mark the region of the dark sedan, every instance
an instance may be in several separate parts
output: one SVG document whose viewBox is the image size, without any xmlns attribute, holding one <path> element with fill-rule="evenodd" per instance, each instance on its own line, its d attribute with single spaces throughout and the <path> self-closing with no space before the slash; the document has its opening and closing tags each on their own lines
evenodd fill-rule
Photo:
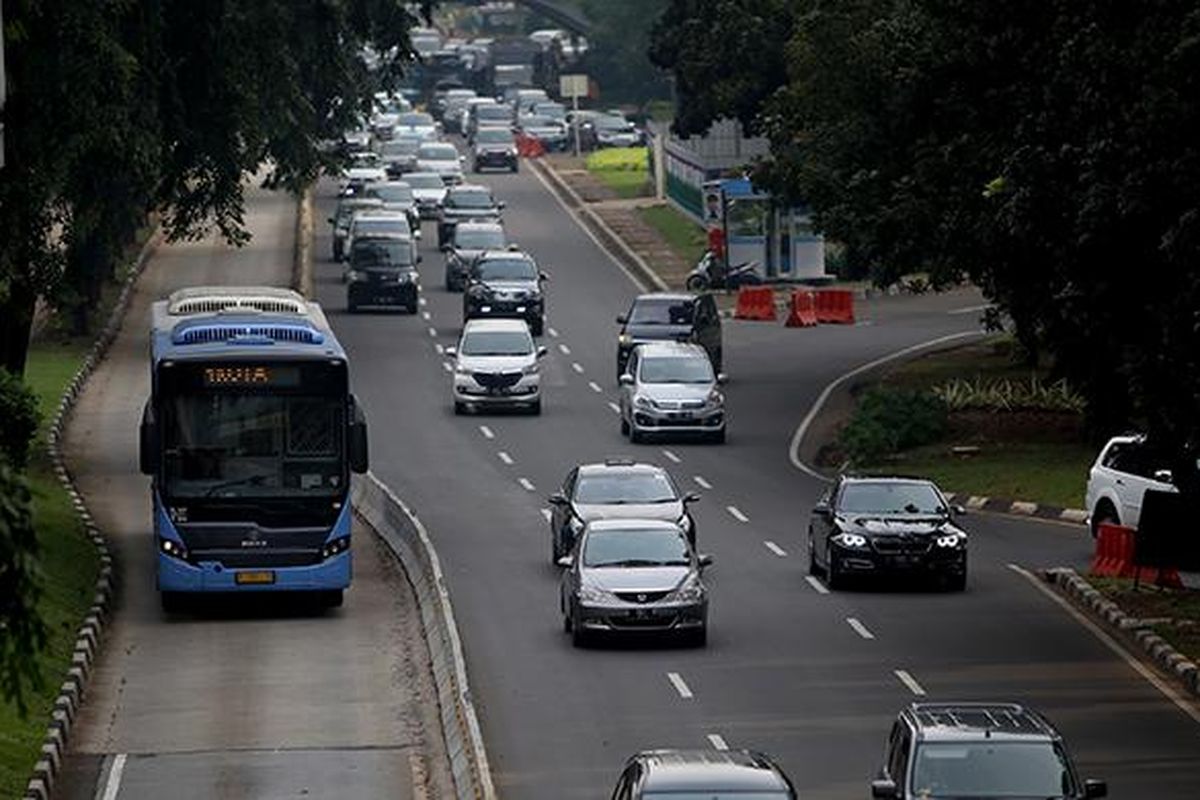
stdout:
<svg viewBox="0 0 1200 800">
<path fill-rule="evenodd" d="M 560 599 L 564 630 L 572 635 L 572 644 L 582 646 L 593 633 L 662 633 L 683 636 L 694 646 L 704 646 L 707 636 L 708 591 L 700 573 L 713 562 L 710 556 L 697 554 L 676 524 L 659 520 L 620 519 L 595 521 L 586 526 L 572 554 L 559 561 L 564 570 Z"/>
<path fill-rule="evenodd" d="M 841 476 L 813 509 L 809 529 L 809 554 L 810 572 L 825 575 L 828 588 L 839 589 L 853 576 L 912 575 L 938 578 L 951 590 L 965 590 L 967 577 L 967 535 L 952 519 L 963 510 L 950 506 L 938 488 L 930 481 L 904 478 L 870 478 Z"/>
</svg>

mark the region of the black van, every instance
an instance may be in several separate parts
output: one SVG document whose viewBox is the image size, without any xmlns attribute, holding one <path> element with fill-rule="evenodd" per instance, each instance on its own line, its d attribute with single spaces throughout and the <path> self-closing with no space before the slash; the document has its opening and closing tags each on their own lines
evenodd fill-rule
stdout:
<svg viewBox="0 0 1200 800">
<path fill-rule="evenodd" d="M 715 372 L 723 372 L 721 320 L 714 298 L 711 294 L 669 293 L 648 293 L 637 297 L 626 314 L 617 317 L 617 322 L 622 326 L 618 338 L 616 373 L 618 380 L 623 373 L 631 351 L 636 345 L 651 341 L 676 341 L 696 343 L 706 350 Z"/>
</svg>

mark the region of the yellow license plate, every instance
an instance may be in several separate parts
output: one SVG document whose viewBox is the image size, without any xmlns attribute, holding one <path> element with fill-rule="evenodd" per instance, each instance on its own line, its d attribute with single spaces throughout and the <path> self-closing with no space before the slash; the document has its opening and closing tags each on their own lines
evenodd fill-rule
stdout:
<svg viewBox="0 0 1200 800">
<path fill-rule="evenodd" d="M 275 573 L 272 571 L 243 571 L 235 574 L 235 584 L 273 584 L 275 581 Z"/>
</svg>

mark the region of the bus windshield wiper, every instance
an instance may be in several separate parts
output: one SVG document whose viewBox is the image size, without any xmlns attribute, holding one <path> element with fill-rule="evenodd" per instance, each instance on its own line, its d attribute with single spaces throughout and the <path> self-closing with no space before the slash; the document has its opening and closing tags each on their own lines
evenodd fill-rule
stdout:
<svg viewBox="0 0 1200 800">
<path fill-rule="evenodd" d="M 259 486 L 264 481 L 272 476 L 269 474 L 256 474 L 243 478 L 235 479 L 221 482 L 210 487 L 203 495 L 203 497 L 210 497 L 217 492 L 224 489 L 242 485 L 248 485 Z"/>
</svg>

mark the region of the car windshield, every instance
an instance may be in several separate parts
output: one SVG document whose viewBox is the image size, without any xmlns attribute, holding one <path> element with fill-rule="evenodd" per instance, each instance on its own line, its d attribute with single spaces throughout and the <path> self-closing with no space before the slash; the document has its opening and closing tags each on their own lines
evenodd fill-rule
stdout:
<svg viewBox="0 0 1200 800">
<path fill-rule="evenodd" d="M 494 202 L 490 192 L 485 190 L 463 191 L 450 191 L 445 204 L 451 207 L 471 209 L 483 209 L 492 207 Z"/>
<path fill-rule="evenodd" d="M 478 277 L 485 282 L 491 280 L 534 280 L 537 276 L 536 269 L 530 261 L 520 258 L 510 259 L 489 259 L 478 264 L 476 272 Z"/>
<path fill-rule="evenodd" d="M 359 218 L 353 222 L 353 235 L 357 237 L 375 234 L 391 234 L 408 236 L 410 232 L 407 221 L 401 218 L 393 219 L 365 219 Z"/>
<path fill-rule="evenodd" d="M 479 250 L 502 249 L 505 245 L 505 236 L 502 230 L 465 230 L 461 226 L 455 231 L 454 242 L 455 247 L 460 249 Z"/>
<path fill-rule="evenodd" d="M 422 145 L 418 151 L 418 158 L 422 160 L 435 161 L 454 161 L 458 159 L 458 154 L 457 150 L 453 145 L 447 144 L 434 144 L 430 145 Z"/>
<path fill-rule="evenodd" d="M 618 131 L 622 131 L 632 129 L 632 124 L 623 118 L 605 115 L 596 117 L 594 121 L 596 127 L 607 130 Z"/>
<path fill-rule="evenodd" d="M 674 383 L 705 384 L 713 383 L 714 378 L 711 367 L 707 359 L 702 357 L 648 357 L 641 360 L 640 379 L 642 383 L 661 384 Z"/>
<path fill-rule="evenodd" d="M 665 473 L 656 471 L 640 470 L 635 471 L 580 475 L 576 483 L 574 501 L 581 504 L 647 504 L 671 502 L 677 499 L 675 488 Z"/>
<path fill-rule="evenodd" d="M 414 200 L 411 186 L 406 183 L 404 184 L 399 184 L 376 186 L 370 190 L 370 194 L 388 203 L 410 203 Z"/>
<path fill-rule="evenodd" d="M 469 356 L 511 356 L 528 355 L 533 352 L 533 341 L 529 333 L 524 331 L 474 331 L 464 334 L 459 353 Z"/>
<path fill-rule="evenodd" d="M 415 154 L 419 147 L 419 139 L 398 138 L 384 142 L 380 146 L 380 154 L 383 156 L 402 156 Z"/>
<path fill-rule="evenodd" d="M 857 482 L 847 484 L 842 491 L 838 506 L 840 512 L 856 514 L 904 514 L 937 515 L 945 514 L 947 510 L 935 489 L 930 484 L 903 482 Z"/>
<path fill-rule="evenodd" d="M 666 325 L 690 325 L 693 321 L 694 312 L 693 303 L 687 300 L 654 298 L 638 300 L 634 305 L 629 318 L 631 324 L 653 325 L 657 324 Z"/>
<path fill-rule="evenodd" d="M 409 184 L 413 189 L 445 189 L 445 184 L 441 177 L 437 175 L 428 173 L 410 173 L 405 176 L 405 182 Z"/>
<path fill-rule="evenodd" d="M 512 113 L 510 109 L 506 106 L 500 105 L 482 105 L 477 108 L 476 114 L 478 120 L 490 120 L 494 121 L 511 119 Z"/>
<path fill-rule="evenodd" d="M 556 126 L 555 120 L 547 116 L 527 115 L 521 118 L 521 125 L 524 127 L 547 127 Z"/>
<path fill-rule="evenodd" d="M 408 127 L 430 127 L 434 125 L 434 120 L 429 114 L 420 112 L 410 112 L 399 116 L 397 123 L 398 125 Z"/>
<path fill-rule="evenodd" d="M 997 800 L 1004 798 L 1057 798 L 1077 795 L 1075 783 L 1062 749 L 1049 742 L 984 742 L 923 744 L 917 749 L 910 787 L 913 796 L 934 800 L 940 798 L 959 800 L 974 798 Z"/>
<path fill-rule="evenodd" d="M 794 796 L 786 792 L 727 791 L 708 791 L 704 792 L 651 792 L 641 794 L 642 800 L 794 800 Z"/>
<path fill-rule="evenodd" d="M 535 109 L 536 113 L 555 120 L 561 120 L 565 119 L 566 113 L 565 107 L 554 104 L 536 104 Z"/>
<path fill-rule="evenodd" d="M 476 136 L 476 141 L 480 143 L 489 144 L 510 144 L 515 140 L 512 132 L 506 128 L 486 128 L 480 130 Z"/>
<path fill-rule="evenodd" d="M 356 240 L 351 250 L 351 264 L 355 267 L 396 267 L 412 265 L 412 247 L 408 240 L 390 238 L 392 239 L 378 239 Z"/>
<path fill-rule="evenodd" d="M 689 565 L 690 561 L 687 541 L 679 531 L 665 528 L 629 528 L 593 530 L 586 539 L 583 556 L 583 564 L 589 567 Z"/>
</svg>

